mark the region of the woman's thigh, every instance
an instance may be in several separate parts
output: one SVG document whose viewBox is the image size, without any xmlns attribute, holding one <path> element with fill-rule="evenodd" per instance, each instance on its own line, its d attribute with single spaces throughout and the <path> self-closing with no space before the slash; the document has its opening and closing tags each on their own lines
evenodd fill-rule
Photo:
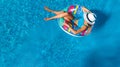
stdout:
<svg viewBox="0 0 120 67">
<path fill-rule="evenodd" d="M 70 22 L 71 22 L 72 19 L 73 21 L 73 17 L 70 15 L 68 15 L 64 17 L 64 19 Z"/>
</svg>

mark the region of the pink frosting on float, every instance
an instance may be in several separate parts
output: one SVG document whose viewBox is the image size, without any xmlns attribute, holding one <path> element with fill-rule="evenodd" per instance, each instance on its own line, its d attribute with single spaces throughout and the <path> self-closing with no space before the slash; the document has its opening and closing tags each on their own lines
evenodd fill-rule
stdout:
<svg viewBox="0 0 120 67">
<path fill-rule="evenodd" d="M 72 13 L 72 11 L 74 8 L 73 4 L 72 6 L 69 7 L 68 10 L 69 13 Z"/>
<path fill-rule="evenodd" d="M 81 36 L 84 36 L 86 31 L 85 29 L 81 34 Z"/>
<path fill-rule="evenodd" d="M 65 25 L 63 26 L 64 30 L 67 30 L 69 28 Z"/>
</svg>

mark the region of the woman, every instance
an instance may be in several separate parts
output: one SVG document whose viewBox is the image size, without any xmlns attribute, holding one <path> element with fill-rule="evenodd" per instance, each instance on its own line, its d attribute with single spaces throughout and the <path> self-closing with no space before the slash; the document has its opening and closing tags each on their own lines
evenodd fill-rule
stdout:
<svg viewBox="0 0 120 67">
<path fill-rule="evenodd" d="M 44 7 L 46 11 L 51 12 L 57 15 L 49 18 L 45 18 L 46 21 L 58 18 L 65 18 L 63 19 L 67 21 L 68 22 L 63 24 L 70 28 L 70 31 L 74 34 L 78 34 L 82 32 L 87 29 L 88 31 L 87 30 L 86 34 L 90 33 L 93 25 L 94 25 L 95 21 L 95 14 L 94 14 L 84 7 L 81 7 L 81 9 L 84 15 L 84 19 L 82 27 L 79 28 L 81 29 L 76 30 L 72 28 L 70 24 L 74 23 L 75 24 L 77 20 L 73 21 L 72 21 L 74 18 L 74 16 L 68 12 L 64 11 L 56 11 L 52 10 L 47 7 Z M 83 16 L 83 15 L 82 14 L 82 16 Z M 82 22 L 81 21 L 81 23 L 82 23 Z"/>
</svg>

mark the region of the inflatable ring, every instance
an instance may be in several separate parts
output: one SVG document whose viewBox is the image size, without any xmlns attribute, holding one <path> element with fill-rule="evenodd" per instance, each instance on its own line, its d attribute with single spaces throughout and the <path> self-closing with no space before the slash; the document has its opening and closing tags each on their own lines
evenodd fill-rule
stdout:
<svg viewBox="0 0 120 67">
<path fill-rule="evenodd" d="M 72 14 L 73 17 L 79 21 L 76 22 L 76 26 L 75 27 L 74 23 L 71 23 L 72 28 L 76 30 L 80 29 L 81 26 L 84 25 L 84 19 L 83 14 L 84 14 L 81 8 L 81 6 L 77 5 L 72 5 L 70 6 L 65 8 L 63 11 L 67 12 L 71 14 Z M 65 21 L 64 18 L 60 18 L 58 21 L 58 23 L 61 29 L 68 34 L 73 36 L 78 37 L 85 36 L 87 31 L 87 29 L 78 34 L 74 34 L 70 31 L 69 27 L 65 26 L 64 23 L 66 23 L 66 19 Z M 71 20 L 74 21 L 74 20 L 75 19 Z"/>
</svg>

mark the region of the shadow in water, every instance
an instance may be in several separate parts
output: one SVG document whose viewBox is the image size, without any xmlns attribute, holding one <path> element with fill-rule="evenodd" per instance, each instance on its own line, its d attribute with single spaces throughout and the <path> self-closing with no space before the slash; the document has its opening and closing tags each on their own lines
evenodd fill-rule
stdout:
<svg viewBox="0 0 120 67">
<path fill-rule="evenodd" d="M 105 25 L 107 20 L 110 18 L 110 14 L 108 14 L 102 11 L 98 10 L 91 10 L 92 12 L 96 14 L 97 18 L 96 17 L 96 22 L 94 26 L 93 30 L 96 31 L 100 29 Z"/>
<path fill-rule="evenodd" d="M 113 46 L 110 47 L 105 49 L 104 50 L 105 47 L 101 49 L 101 48 L 98 50 L 94 50 L 96 51 L 91 52 L 91 55 L 90 53 L 88 57 L 87 55 L 87 59 L 85 61 L 85 65 L 84 63 L 85 66 L 83 67 L 116 67 L 120 66 L 120 62 L 119 64 L 120 60 L 120 53 L 119 55 L 120 49 L 119 50 L 120 46 L 117 46 L 113 48 Z M 111 49 L 112 49 L 112 50 L 111 51 Z"/>
<path fill-rule="evenodd" d="M 116 56 L 110 57 L 105 57 L 104 55 L 100 55 L 92 54 L 92 55 L 88 57 L 85 61 L 84 67 L 116 67 L 120 65 L 119 62 L 118 58 L 119 60 L 120 58 L 120 57 Z"/>
</svg>

